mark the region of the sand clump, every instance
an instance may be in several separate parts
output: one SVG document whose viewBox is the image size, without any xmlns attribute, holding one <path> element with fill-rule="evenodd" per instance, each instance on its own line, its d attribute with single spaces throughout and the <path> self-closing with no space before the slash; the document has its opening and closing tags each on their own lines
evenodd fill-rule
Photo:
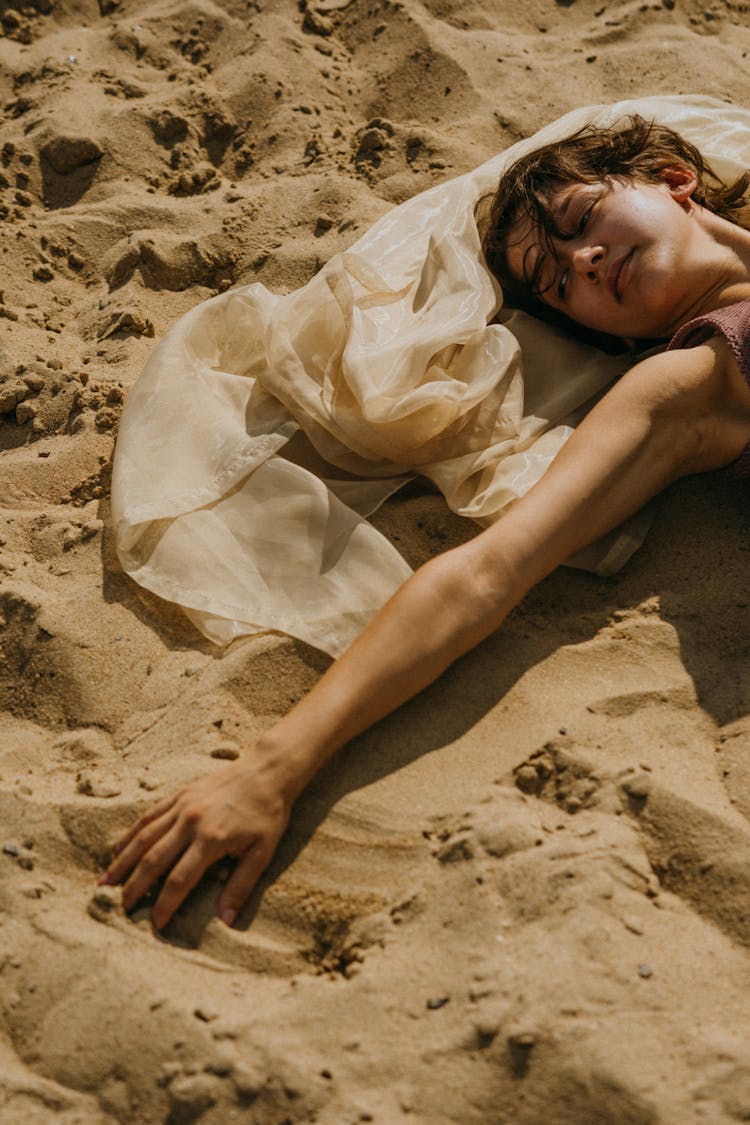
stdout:
<svg viewBox="0 0 750 1125">
<path fill-rule="evenodd" d="M 108 499 L 112 451 L 122 404 L 155 341 L 180 314 L 225 288 L 258 280 L 278 292 L 293 290 L 395 203 L 465 170 L 576 105 L 654 93 L 700 92 L 750 105 L 747 6 L 734 3 L 505 2 L 436 0 L 188 0 L 43 0 L 0 5 L 0 220 L 0 434 L 3 488 L 0 513 L 0 1116 L 9 1125 L 150 1122 L 478 1125 L 728 1124 L 749 1118 L 750 850 L 750 685 L 747 487 L 685 480 L 663 501 L 649 542 L 617 580 L 560 571 L 535 590 L 504 627 L 420 698 L 349 747 L 303 797 L 272 867 L 232 932 L 212 916 L 227 866 L 219 864 L 159 940 L 149 928 L 147 902 L 126 918 L 116 890 L 94 886 L 114 839 L 152 800 L 237 753 L 316 681 L 328 660 L 300 643 L 270 635 L 218 653 L 174 610 L 132 586 L 116 565 Z M 471 532 L 434 496 L 415 488 L 388 504 L 377 518 L 414 565 Z"/>
</svg>

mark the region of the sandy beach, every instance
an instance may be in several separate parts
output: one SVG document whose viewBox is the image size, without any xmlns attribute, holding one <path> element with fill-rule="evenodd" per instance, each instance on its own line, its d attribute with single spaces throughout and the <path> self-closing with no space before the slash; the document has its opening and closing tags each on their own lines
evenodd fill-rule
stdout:
<svg viewBox="0 0 750 1125">
<path fill-rule="evenodd" d="M 179 316 L 210 296 L 258 280 L 279 294 L 295 290 L 395 204 L 470 169 L 573 107 L 651 94 L 702 93 L 750 107 L 750 5 L 732 0 L 608 4 L 598 0 L 216 0 L 32 0 L 0 7 L 0 481 L 0 1119 L 4 1125 L 247 1124 L 254 1125 L 725 1125 L 750 1119 L 750 517 L 748 485 L 692 477 L 661 496 L 647 542 L 614 579 L 562 568 L 530 594 L 504 627 L 415 700 L 345 749 L 300 800 L 279 853 L 232 931 L 213 916 L 227 865 L 216 867 L 160 937 L 152 932 L 147 903 L 126 917 L 118 889 L 95 887 L 114 840 L 153 801 L 238 753 L 317 680 L 329 657 L 274 633 L 217 649 L 178 611 L 128 580 L 115 557 L 109 499 L 112 454 L 122 405 L 157 340 Z M 374 518 L 414 566 L 477 530 L 415 484 L 388 502 Z"/>
</svg>

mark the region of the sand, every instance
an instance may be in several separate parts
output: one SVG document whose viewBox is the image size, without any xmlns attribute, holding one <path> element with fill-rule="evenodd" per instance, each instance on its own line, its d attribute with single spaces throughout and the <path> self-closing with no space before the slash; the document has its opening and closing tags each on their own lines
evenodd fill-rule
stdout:
<svg viewBox="0 0 750 1125">
<path fill-rule="evenodd" d="M 652 93 L 700 92 L 750 105 L 750 8 L 734 0 L 607 4 L 602 0 L 319 0 L 186 0 L 41 0 L 0 6 L 3 119 L 0 147 L 0 504 L 0 1003 L 0 1118 L 5 1125 L 186 1122 L 461 1125 L 718 1125 L 750 1119 L 750 650 L 748 486 L 687 479 L 661 499 L 648 543 L 614 580 L 561 569 L 532 594 L 503 628 L 423 695 L 342 752 L 300 801 L 278 856 L 233 932 L 212 917 L 224 868 L 212 873 L 160 938 L 151 932 L 147 904 L 126 918 L 116 889 L 94 887 L 113 840 L 154 799 L 235 754 L 314 682 L 328 659 L 292 640 L 270 635 L 218 652 L 179 613 L 139 590 L 119 571 L 111 536 L 108 476 L 120 407 L 155 341 L 178 315 L 227 286 L 259 280 L 280 293 L 297 287 L 396 202 L 469 168 L 563 112 L 582 104 Z M 414 564 L 472 533 L 436 496 L 413 488 L 377 516 Z"/>
</svg>

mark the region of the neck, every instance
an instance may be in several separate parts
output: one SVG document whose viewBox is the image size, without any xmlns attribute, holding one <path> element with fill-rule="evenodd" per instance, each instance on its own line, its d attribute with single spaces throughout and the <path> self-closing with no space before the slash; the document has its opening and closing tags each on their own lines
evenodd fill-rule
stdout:
<svg viewBox="0 0 750 1125">
<path fill-rule="evenodd" d="M 701 208 L 701 225 L 709 240 L 710 252 L 703 277 L 703 283 L 690 306 L 681 317 L 677 327 L 693 318 L 746 299 L 750 299 L 750 231 Z"/>
</svg>

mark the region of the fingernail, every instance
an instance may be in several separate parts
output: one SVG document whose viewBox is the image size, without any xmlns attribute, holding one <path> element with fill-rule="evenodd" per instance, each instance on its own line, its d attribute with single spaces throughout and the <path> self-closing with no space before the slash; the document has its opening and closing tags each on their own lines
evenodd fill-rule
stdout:
<svg viewBox="0 0 750 1125">
<path fill-rule="evenodd" d="M 102 885 L 106 885 L 110 883 L 110 876 L 108 872 L 105 872 L 100 878 L 97 885 L 101 886 Z"/>
<path fill-rule="evenodd" d="M 234 923 L 237 916 L 237 911 L 231 908 L 225 908 L 220 915 L 221 919 L 227 926 L 231 927 Z"/>
</svg>

